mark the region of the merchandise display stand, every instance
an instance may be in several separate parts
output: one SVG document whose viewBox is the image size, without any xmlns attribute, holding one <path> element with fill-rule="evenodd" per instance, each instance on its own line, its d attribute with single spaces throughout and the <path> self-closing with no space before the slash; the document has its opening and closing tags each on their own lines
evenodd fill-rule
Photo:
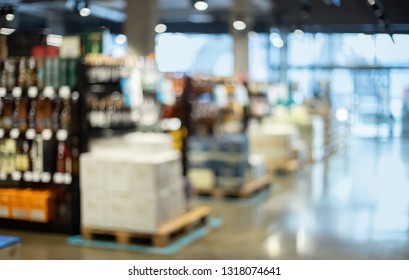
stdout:
<svg viewBox="0 0 409 280">
<path fill-rule="evenodd" d="M 0 198 L 0 223 L 2 228 L 62 233 L 75 233 L 79 231 L 79 184 L 78 163 L 81 141 L 81 114 L 80 107 L 82 96 L 77 92 L 76 81 L 76 75 L 77 59 L 61 59 L 52 54 L 44 53 L 37 57 L 20 57 L 18 62 L 15 58 L 10 58 L 1 63 L 17 65 L 16 70 L 21 75 L 25 74 L 24 78 L 17 81 L 9 79 L 7 85 L 0 85 L 0 98 L 5 110 L 2 114 L 2 125 L 0 129 L 1 139 Z M 41 68 L 44 73 L 44 79 L 37 78 L 35 73 Z M 2 67 L 2 74 L 6 73 L 9 68 Z"/>
</svg>

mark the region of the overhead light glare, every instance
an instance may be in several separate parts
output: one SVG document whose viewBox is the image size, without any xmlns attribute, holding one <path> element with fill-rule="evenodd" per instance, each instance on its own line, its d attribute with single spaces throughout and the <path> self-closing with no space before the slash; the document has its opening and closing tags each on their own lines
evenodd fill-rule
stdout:
<svg viewBox="0 0 409 280">
<path fill-rule="evenodd" d="M 90 15 L 91 14 L 91 10 L 87 7 L 82 8 L 79 12 L 79 13 L 82 17 L 86 17 Z"/>
<path fill-rule="evenodd" d="M 368 0 L 368 4 L 372 6 L 376 4 L 376 0 Z"/>
<path fill-rule="evenodd" d="M 237 20 L 233 22 L 233 27 L 237 30 L 241 31 L 246 29 L 247 26 L 245 22 L 241 20 Z"/>
<path fill-rule="evenodd" d="M 208 3 L 206 1 L 200 0 L 199 1 L 195 1 L 194 4 L 195 9 L 201 11 L 207 10 L 208 8 Z"/>
<path fill-rule="evenodd" d="M 80 16 L 84 17 L 88 17 L 91 13 L 91 9 L 90 9 L 88 1 L 79 1 L 76 3 L 76 7 L 78 12 Z"/>
</svg>

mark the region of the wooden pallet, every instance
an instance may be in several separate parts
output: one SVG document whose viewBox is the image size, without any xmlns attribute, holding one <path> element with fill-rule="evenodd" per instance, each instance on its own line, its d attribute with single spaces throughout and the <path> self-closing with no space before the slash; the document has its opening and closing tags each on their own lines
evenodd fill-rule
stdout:
<svg viewBox="0 0 409 280">
<path fill-rule="evenodd" d="M 160 227 L 153 233 L 143 233 L 115 230 L 107 230 L 85 227 L 81 228 L 82 237 L 87 240 L 101 240 L 114 239 L 117 243 L 126 244 L 148 244 L 157 247 L 164 247 L 195 229 L 206 226 L 211 211 L 209 207 L 201 206 L 189 211 L 177 219 L 167 223 Z"/>
<path fill-rule="evenodd" d="M 292 159 L 294 160 L 289 160 L 286 162 L 281 166 L 276 167 L 271 170 L 274 172 L 279 173 L 283 173 L 292 172 L 297 170 L 300 169 L 300 161 L 297 159 Z"/>
<path fill-rule="evenodd" d="M 193 190 L 194 194 L 202 196 L 206 196 L 218 198 L 247 198 L 253 196 L 258 193 L 269 188 L 270 186 L 271 180 L 269 176 L 266 176 L 256 180 L 247 183 L 241 188 L 236 190 L 232 190 L 220 188 L 214 187 L 216 188 L 206 189 L 201 190 L 199 189 Z"/>
</svg>

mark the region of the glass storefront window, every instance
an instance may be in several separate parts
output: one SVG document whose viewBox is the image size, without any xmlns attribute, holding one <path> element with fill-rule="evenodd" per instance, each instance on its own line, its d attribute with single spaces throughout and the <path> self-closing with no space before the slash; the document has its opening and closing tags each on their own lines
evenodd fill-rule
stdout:
<svg viewBox="0 0 409 280">
<path fill-rule="evenodd" d="M 231 76 L 233 73 L 233 40 L 231 35 L 223 34 L 214 35 L 206 34 L 188 34 L 167 33 L 157 35 L 156 40 L 156 56 L 159 70 L 163 72 L 183 72 L 191 75 L 196 74 L 207 74 L 217 76 Z"/>
</svg>

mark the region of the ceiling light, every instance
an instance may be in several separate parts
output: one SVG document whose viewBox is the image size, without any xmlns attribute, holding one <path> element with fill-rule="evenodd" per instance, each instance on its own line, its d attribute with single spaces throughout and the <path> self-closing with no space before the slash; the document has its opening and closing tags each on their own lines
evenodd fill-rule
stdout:
<svg viewBox="0 0 409 280">
<path fill-rule="evenodd" d="M 372 6 L 376 4 L 376 0 L 368 0 L 368 4 Z"/>
<path fill-rule="evenodd" d="M 78 1 L 76 6 L 78 13 L 81 15 L 79 16 L 85 17 L 89 16 L 91 13 L 91 9 L 89 7 L 88 1 L 80 1 L 79 3 Z"/>
<path fill-rule="evenodd" d="M 16 29 L 8 28 L 0 28 L 0 34 L 4 35 L 8 35 L 12 34 L 15 30 Z"/>
<path fill-rule="evenodd" d="M 207 2 L 202 0 L 197 0 L 199 1 L 194 1 L 194 5 L 195 9 L 200 10 L 198 11 L 202 11 L 207 10 L 208 6 L 208 3 Z"/>
<path fill-rule="evenodd" d="M 233 22 L 233 27 L 237 30 L 242 31 L 240 30 L 245 30 L 247 26 L 245 22 L 241 20 L 237 20 Z"/>
<path fill-rule="evenodd" d="M 168 27 L 164 24 L 157 24 L 155 28 L 155 32 L 158 33 L 162 33 L 166 32 L 167 28 Z"/>
<path fill-rule="evenodd" d="M 11 6 L 7 6 L 4 8 L 2 8 L 2 16 L 4 16 L 4 18 L 8 21 L 13 21 L 15 17 L 13 7 Z"/>
<path fill-rule="evenodd" d="M 79 12 L 82 17 L 86 17 L 90 15 L 91 14 L 91 10 L 89 8 L 85 7 L 83 8 L 79 11 Z"/>
</svg>

